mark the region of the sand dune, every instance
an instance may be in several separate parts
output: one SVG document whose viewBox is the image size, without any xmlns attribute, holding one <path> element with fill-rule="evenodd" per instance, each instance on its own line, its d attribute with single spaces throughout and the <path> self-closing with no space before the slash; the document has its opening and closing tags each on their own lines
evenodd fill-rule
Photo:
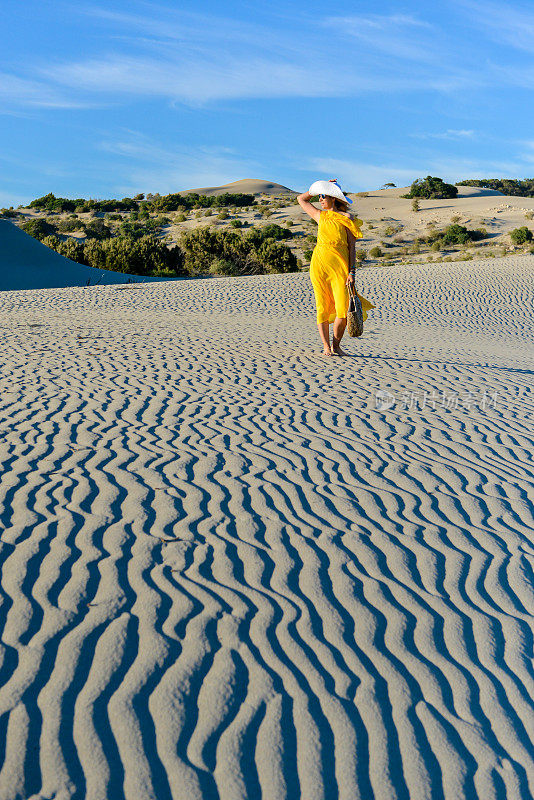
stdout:
<svg viewBox="0 0 534 800">
<path fill-rule="evenodd" d="M 533 615 L 532 378 L 534 355 L 532 257 L 470 263 L 365 269 L 357 274 L 360 291 L 375 303 L 362 338 L 345 343 L 352 358 L 321 358 L 307 274 L 3 293 L 0 297 L 1 353 L 1 579 L 0 800 L 59 798 L 154 800 L 295 800 L 474 800 L 524 800 L 534 796 L 532 630 Z M 377 411 L 375 397 L 379 389 L 394 393 L 394 407 Z M 498 393 L 497 402 L 482 409 L 483 391 Z M 461 402 L 443 408 L 439 397 L 455 393 Z M 401 395 L 414 392 L 417 403 L 404 409 Z"/>
<path fill-rule="evenodd" d="M 288 194 L 296 195 L 298 193 L 280 184 L 258 179 L 243 179 L 223 185 L 214 187 L 206 187 L 194 189 L 180 190 L 180 194 L 188 194 L 195 193 L 215 196 L 226 193 L 265 194 L 273 194 L 275 195 Z"/>
<path fill-rule="evenodd" d="M 132 283 L 145 282 L 150 279 L 110 271 L 97 269 L 76 263 L 58 254 L 10 222 L 0 220 L 0 290 L 38 289 L 43 288 L 80 286 L 101 284 Z"/>
</svg>

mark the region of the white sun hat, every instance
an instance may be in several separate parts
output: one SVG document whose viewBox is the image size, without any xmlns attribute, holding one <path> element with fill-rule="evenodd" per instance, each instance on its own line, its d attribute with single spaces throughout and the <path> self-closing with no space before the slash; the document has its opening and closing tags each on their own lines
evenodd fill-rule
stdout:
<svg viewBox="0 0 534 800">
<path fill-rule="evenodd" d="M 315 196 L 320 194 L 332 196 L 346 203 L 352 204 L 352 200 L 346 196 L 344 194 L 339 186 L 337 182 L 322 180 L 313 182 L 309 189 L 310 195 Z"/>
</svg>

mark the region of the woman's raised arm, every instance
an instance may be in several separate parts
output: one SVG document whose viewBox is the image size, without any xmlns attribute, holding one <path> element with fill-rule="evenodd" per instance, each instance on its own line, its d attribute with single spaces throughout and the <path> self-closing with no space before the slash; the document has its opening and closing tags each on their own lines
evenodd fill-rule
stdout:
<svg viewBox="0 0 534 800">
<path fill-rule="evenodd" d="M 307 191 L 304 193 L 300 194 L 297 198 L 298 203 L 304 211 L 318 223 L 320 218 L 321 211 L 314 206 L 310 201 L 311 197 L 310 193 Z"/>
</svg>

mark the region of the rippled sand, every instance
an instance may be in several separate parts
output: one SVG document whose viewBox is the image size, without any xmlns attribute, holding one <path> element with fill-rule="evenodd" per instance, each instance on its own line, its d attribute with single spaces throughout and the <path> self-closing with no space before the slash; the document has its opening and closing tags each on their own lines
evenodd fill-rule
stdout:
<svg viewBox="0 0 534 800">
<path fill-rule="evenodd" d="M 534 342 L 532 315 L 534 257 L 364 270 L 358 274 L 358 289 L 375 304 L 360 340 L 343 340 L 352 357 L 324 359 L 317 334 L 309 276 L 295 275 L 1 293 L 1 580 L 0 799 L 171 800 L 334 800 L 514 799 L 534 796 L 532 385 Z M 391 409 L 376 410 L 376 390 L 390 392 Z"/>
</svg>

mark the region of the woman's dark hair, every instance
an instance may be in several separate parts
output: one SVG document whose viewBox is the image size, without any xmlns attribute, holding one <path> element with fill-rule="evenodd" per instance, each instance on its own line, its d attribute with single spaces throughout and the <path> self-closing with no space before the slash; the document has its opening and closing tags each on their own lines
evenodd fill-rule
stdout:
<svg viewBox="0 0 534 800">
<path fill-rule="evenodd" d="M 336 211 L 340 211 L 345 212 L 349 211 L 349 204 L 337 198 L 333 198 L 334 200 L 334 208 Z"/>
</svg>

